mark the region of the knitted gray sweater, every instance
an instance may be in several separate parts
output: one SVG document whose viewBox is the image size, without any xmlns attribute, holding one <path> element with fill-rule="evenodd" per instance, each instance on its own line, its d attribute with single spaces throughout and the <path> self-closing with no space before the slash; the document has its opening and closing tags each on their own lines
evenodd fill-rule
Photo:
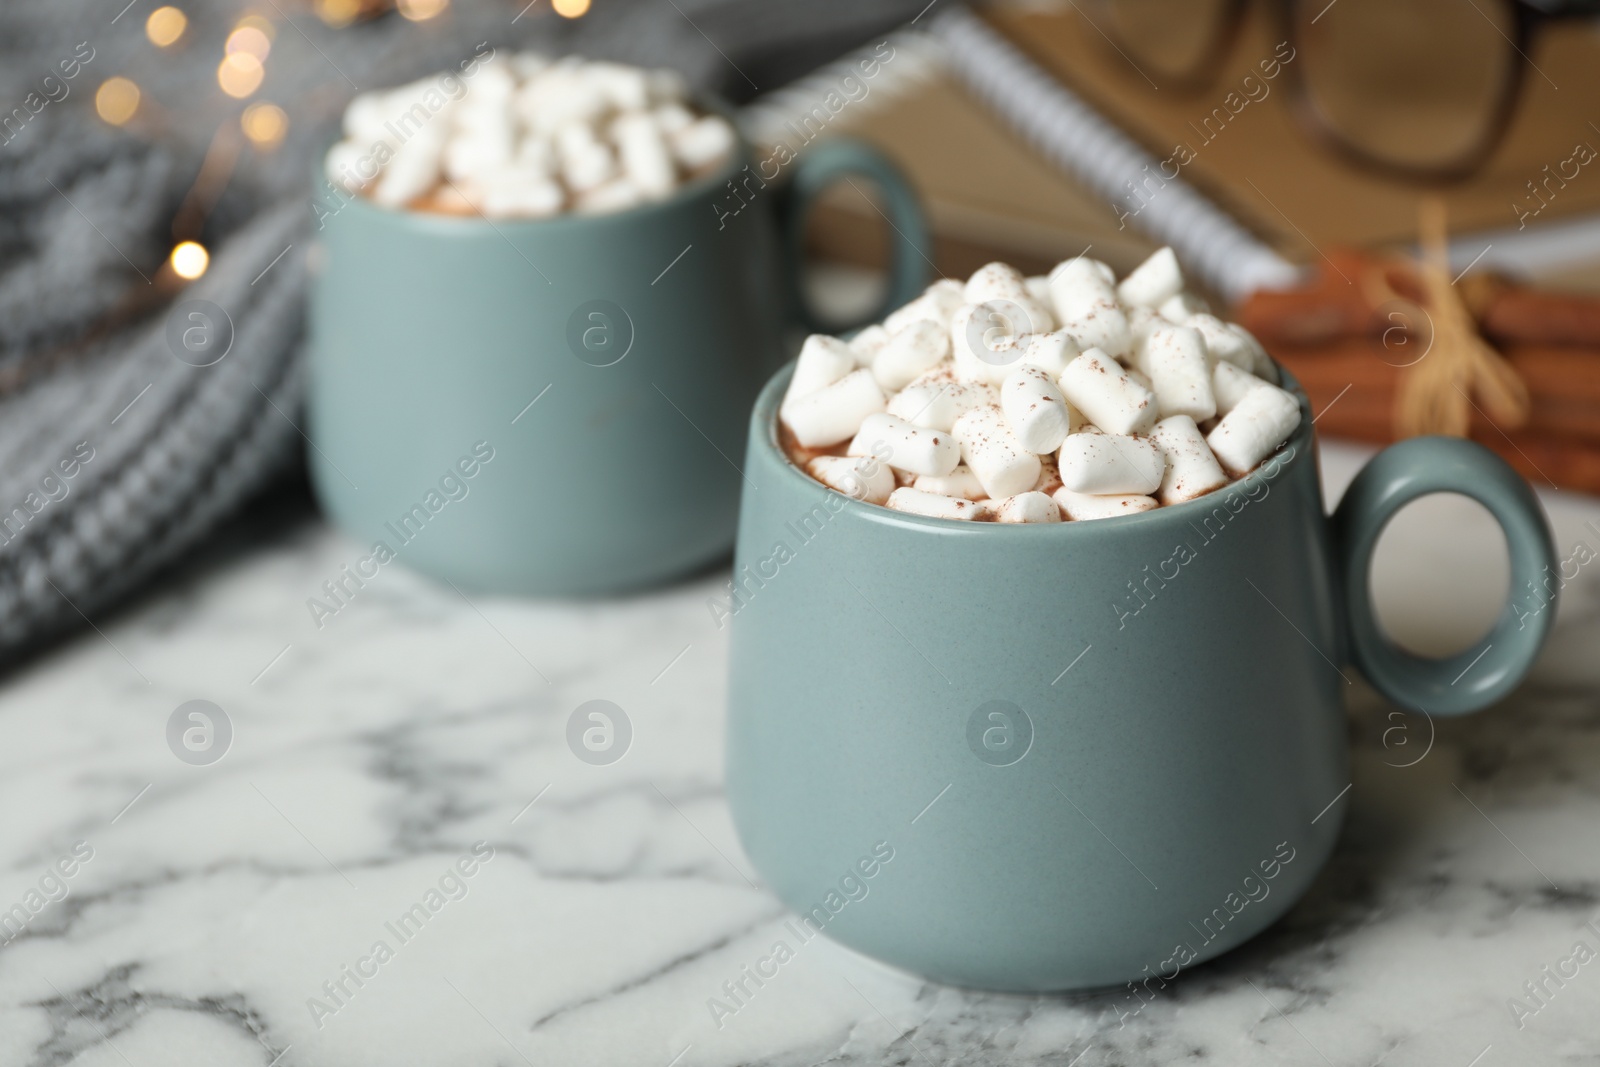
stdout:
<svg viewBox="0 0 1600 1067">
<path fill-rule="evenodd" d="M 247 7 L 242 3 L 184 3 L 191 24 L 176 49 L 159 51 L 145 37 L 148 0 L 9 0 L 0 11 L 0 661 L 66 628 L 85 625 L 195 547 L 228 516 L 301 461 L 301 336 L 314 159 L 355 91 L 390 86 L 451 65 L 481 42 L 676 66 L 695 84 L 739 100 L 772 88 L 912 14 L 921 3 L 820 0 L 793 6 L 754 0 L 598 0 L 588 17 L 571 22 L 552 16 L 546 3 L 457 0 L 445 15 L 419 26 L 392 15 L 337 31 L 323 26 L 302 3 L 282 0 L 266 81 L 253 98 L 281 105 L 291 118 L 288 139 L 270 154 L 242 147 L 225 186 L 206 203 L 189 194 L 204 157 L 238 147 L 238 115 L 245 104 L 221 93 L 213 76 L 224 38 Z M 95 116 L 94 89 L 113 74 L 132 78 L 142 89 L 141 109 L 124 129 L 113 129 Z M 199 238 L 212 253 L 210 269 L 186 287 L 160 269 L 176 239 Z M 225 356 L 205 367 L 176 340 L 193 328 L 233 334 Z M 188 315 L 198 298 L 223 310 L 203 321 Z"/>
</svg>

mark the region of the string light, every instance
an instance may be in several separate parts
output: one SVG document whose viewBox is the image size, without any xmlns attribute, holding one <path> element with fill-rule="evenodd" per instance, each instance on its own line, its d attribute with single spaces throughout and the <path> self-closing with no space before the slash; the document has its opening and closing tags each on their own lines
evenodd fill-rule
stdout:
<svg viewBox="0 0 1600 1067">
<path fill-rule="evenodd" d="M 396 8 L 403 17 L 412 21 L 424 21 L 435 17 L 444 11 L 449 5 L 449 0 L 396 0 Z"/>
<path fill-rule="evenodd" d="M 363 9 L 360 0 L 316 0 L 315 9 L 318 16 L 325 24 L 333 28 L 341 28 L 353 22 Z"/>
<path fill-rule="evenodd" d="M 274 149 L 283 139 L 288 129 L 288 117 L 282 109 L 272 104 L 263 102 L 250 105 L 241 115 L 241 126 L 245 134 L 258 149 Z"/>
<path fill-rule="evenodd" d="M 163 6 L 152 12 L 146 22 L 146 36 L 157 47 L 165 48 L 177 42 L 183 35 L 187 26 L 187 18 L 181 10 L 172 6 Z"/>
<path fill-rule="evenodd" d="M 271 39 L 256 25 L 241 25 L 230 33 L 225 44 L 225 53 L 230 55 L 240 53 L 252 55 L 259 61 L 265 62 L 271 48 Z"/>
<path fill-rule="evenodd" d="M 183 241 L 173 248 L 169 259 L 175 274 L 187 280 L 197 279 L 205 273 L 209 264 L 209 254 L 202 244 L 194 241 Z"/>
<path fill-rule="evenodd" d="M 219 65 L 217 72 L 218 83 L 224 92 L 235 98 L 242 99 L 251 95 L 259 88 L 264 77 L 264 68 L 259 58 L 248 51 L 236 51 L 227 55 Z"/>
<path fill-rule="evenodd" d="M 590 8 L 592 0 L 553 0 L 553 8 L 557 14 L 565 18 L 572 19 L 581 18 Z"/>
<path fill-rule="evenodd" d="M 244 16 L 235 24 L 236 28 L 254 28 L 260 31 L 269 41 L 276 40 L 276 27 L 268 18 L 256 13 L 251 13 Z"/>
<path fill-rule="evenodd" d="M 141 94 L 137 85 L 126 77 L 115 76 L 102 83 L 96 93 L 95 100 L 96 111 L 102 120 L 114 126 L 121 126 L 132 118 L 139 106 Z"/>
</svg>

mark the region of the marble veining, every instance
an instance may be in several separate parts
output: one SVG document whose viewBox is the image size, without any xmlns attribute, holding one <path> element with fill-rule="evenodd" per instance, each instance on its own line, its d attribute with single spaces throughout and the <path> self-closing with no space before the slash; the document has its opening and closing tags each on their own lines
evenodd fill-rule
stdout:
<svg viewBox="0 0 1600 1067">
<path fill-rule="evenodd" d="M 1309 897 L 1263 937 L 1149 995 L 1124 989 L 1040 998 L 981 994 L 920 982 L 819 939 L 800 941 L 741 853 L 720 791 L 726 643 L 706 605 L 727 578 L 718 571 L 645 596 L 595 603 L 542 603 L 472 597 L 391 566 L 319 628 L 305 604 L 359 547 L 310 522 L 169 587 L 8 678 L 0 689 L 0 938 L 9 913 L 14 935 L 0 947 L 0 1066 L 492 1065 L 976 1064 L 1478 1065 L 1600 1062 L 1600 963 L 1576 958 L 1600 946 L 1600 568 L 1584 564 L 1567 589 L 1555 640 L 1533 678 L 1506 704 L 1471 719 L 1433 722 L 1399 714 L 1358 682 L 1350 703 L 1355 772 L 1339 851 Z M 1505 580 L 1490 524 L 1456 507 L 1409 528 L 1377 573 L 1395 624 L 1433 626 L 1418 642 L 1468 636 Z M 595 698 L 621 706 L 634 730 L 626 756 L 605 766 L 580 762 L 567 745 L 567 717 Z M 194 698 L 215 702 L 233 726 L 229 751 L 210 765 L 184 764 L 167 745 L 168 716 Z M 1554 492 L 1546 496 L 1563 558 L 1582 539 L 1600 551 L 1599 504 Z M 782 939 L 792 951 L 773 976 L 718 1019 L 707 1004 Z M 1324 446 L 1329 485 L 1343 486 L 1363 453 Z M 1432 562 L 1460 577 L 1422 596 L 1406 584 Z"/>
</svg>

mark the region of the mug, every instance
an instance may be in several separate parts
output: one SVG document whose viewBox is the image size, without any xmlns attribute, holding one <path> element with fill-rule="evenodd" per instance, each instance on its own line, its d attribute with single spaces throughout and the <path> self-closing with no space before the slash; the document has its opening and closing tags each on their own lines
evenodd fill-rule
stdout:
<svg viewBox="0 0 1600 1067">
<path fill-rule="evenodd" d="M 1332 517 L 1324 516 L 1309 407 L 1295 382 L 1303 419 L 1288 442 L 1254 473 L 1197 500 L 1109 520 L 1028 525 L 942 521 L 888 510 L 826 489 L 790 463 L 778 444 L 776 414 L 788 373 L 768 384 L 752 417 L 734 578 L 710 609 L 731 631 L 726 783 L 735 825 L 751 862 L 808 933 L 819 931 L 860 952 L 944 983 L 991 990 L 1045 992 L 1139 982 L 1153 993 L 1184 968 L 1234 947 L 1268 926 L 1302 895 L 1334 847 L 1351 784 L 1342 698 L 1352 662 L 1391 700 L 1438 716 L 1470 712 L 1504 697 L 1528 671 L 1555 612 L 1520 617 L 1509 608 L 1479 645 L 1444 660 L 1422 660 L 1393 646 L 1374 619 L 1367 587 L 1371 552 L 1384 525 L 1405 503 L 1430 492 L 1460 492 L 1485 504 L 1505 530 L 1515 591 L 1555 566 L 1554 544 L 1533 492 L 1498 456 L 1462 439 L 1418 438 L 1392 446 L 1365 465 Z"/>
<path fill-rule="evenodd" d="M 892 223 L 893 271 L 882 311 L 914 297 L 924 283 L 928 237 L 916 198 L 896 167 L 864 145 L 838 138 L 823 142 L 776 174 L 770 158 L 754 170 L 744 141 L 717 172 L 681 188 L 668 200 L 608 215 L 570 215 L 540 220 L 458 217 L 386 209 L 356 195 L 318 214 L 323 226 L 310 304 L 308 457 L 314 490 L 332 521 L 373 549 L 365 575 L 392 559 L 470 589 L 521 594 L 564 595 L 620 593 L 682 575 L 726 553 L 732 543 L 741 477 L 733 461 L 760 384 L 782 363 L 786 326 L 812 323 L 797 284 L 803 222 L 820 189 L 851 174 L 876 183 Z"/>
</svg>

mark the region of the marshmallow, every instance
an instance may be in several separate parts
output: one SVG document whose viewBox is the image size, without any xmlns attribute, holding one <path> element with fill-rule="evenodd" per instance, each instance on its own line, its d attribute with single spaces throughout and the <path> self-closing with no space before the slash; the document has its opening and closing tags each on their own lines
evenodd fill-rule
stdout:
<svg viewBox="0 0 1600 1067">
<path fill-rule="evenodd" d="M 952 433 L 920 427 L 884 411 L 866 416 L 846 451 L 852 456 L 880 456 L 892 467 L 919 475 L 944 476 L 953 472 L 961 459 L 961 448 Z"/>
<path fill-rule="evenodd" d="M 1081 353 L 1073 337 L 1062 329 L 1053 332 L 1031 334 L 1022 339 L 1022 352 L 1019 359 L 1019 364 L 1034 366 L 1044 370 L 1054 378 L 1059 376 L 1068 364 Z"/>
<path fill-rule="evenodd" d="M 1277 365 L 1258 340 L 1242 326 L 1236 323 L 1228 323 L 1228 330 L 1242 341 L 1252 357 L 1253 361 L 1252 373 L 1273 385 L 1279 384 L 1280 378 Z"/>
<path fill-rule="evenodd" d="M 1055 455 L 1040 455 L 1041 467 L 1041 472 L 1031 491 L 1043 492 L 1048 495 L 1061 486 Z"/>
<path fill-rule="evenodd" d="M 1159 422 L 1151 433 L 1150 439 L 1165 456 L 1166 468 L 1157 496 L 1162 505 L 1180 503 L 1208 493 L 1227 484 L 1228 480 L 1192 418 L 1181 414 L 1166 418 Z"/>
<path fill-rule="evenodd" d="M 1170 297 L 1157 308 L 1159 314 L 1170 321 L 1181 324 L 1190 325 L 1186 320 L 1193 315 L 1210 313 L 1208 302 L 1196 295 L 1188 292 L 1181 292 Z"/>
<path fill-rule="evenodd" d="M 1041 492 L 1029 491 L 1008 498 L 1000 502 L 994 512 L 995 521 L 1006 523 L 1052 523 L 1061 521 L 1060 507 L 1051 497 Z"/>
<path fill-rule="evenodd" d="M 1155 308 L 1182 291 L 1184 280 L 1175 255 L 1170 247 L 1163 247 L 1149 257 L 1125 278 L 1117 288 L 1117 297 L 1125 305 Z"/>
<path fill-rule="evenodd" d="M 976 500 L 983 499 L 987 495 L 981 483 L 968 467 L 963 464 L 959 464 L 950 474 L 940 476 L 922 475 L 917 476 L 913 484 L 915 488 L 923 491 L 948 496 Z"/>
<path fill-rule="evenodd" d="M 1119 304 L 1105 265 L 1080 257 L 1057 265 L 1049 276 L 1049 286 L 1057 323 L 1075 338 L 1081 348 L 1097 347 L 1113 356 L 1122 356 L 1131 349 L 1127 317 Z"/>
<path fill-rule="evenodd" d="M 513 161 L 514 142 L 508 125 L 504 128 L 470 135 L 458 135 L 452 138 L 445 147 L 443 159 L 444 172 L 447 177 L 456 180 L 469 180 L 478 179 L 506 166 Z"/>
<path fill-rule="evenodd" d="M 687 128 L 695 122 L 695 117 L 691 111 L 680 103 L 672 102 L 655 107 L 651 112 L 660 131 L 669 137 Z"/>
<path fill-rule="evenodd" d="M 546 68 L 523 85 L 514 98 L 513 107 L 533 133 L 550 134 L 570 124 L 591 124 L 599 120 L 611 106 L 604 93 L 583 75 L 581 60 L 569 57 Z"/>
<path fill-rule="evenodd" d="M 1270 453 L 1288 439 L 1301 422 L 1301 411 L 1295 396 L 1275 386 L 1263 384 L 1263 387 L 1249 390 L 1225 417 L 1219 421 L 1206 439 L 1208 446 L 1224 467 L 1234 474 L 1243 474 L 1253 469 Z"/>
<path fill-rule="evenodd" d="M 1134 306 L 1126 310 L 1126 316 L 1129 326 L 1129 351 L 1123 355 L 1125 361 L 1134 356 L 1145 343 L 1156 328 L 1172 324 L 1152 309 L 1141 306 Z"/>
<path fill-rule="evenodd" d="M 1002 298 L 978 304 L 964 304 L 956 312 L 950 324 L 950 335 L 957 373 L 966 380 L 999 386 L 1010 371 L 1021 363 L 1031 344 L 1028 337 L 1041 331 L 1032 328 L 1033 316 L 1046 314 L 1035 305 L 1031 308 Z"/>
<path fill-rule="evenodd" d="M 395 208 L 402 207 L 428 193 L 439 181 L 443 142 L 441 134 L 428 132 L 435 127 L 424 126 L 399 148 L 384 166 L 382 174 L 372 194 L 373 200 L 383 206 Z"/>
<path fill-rule="evenodd" d="M 858 364 L 870 367 L 874 358 L 891 336 L 885 328 L 876 323 L 863 328 L 849 340 L 848 345 Z"/>
<path fill-rule="evenodd" d="M 1201 331 L 1211 358 L 1224 360 L 1272 384 L 1279 382 L 1277 367 L 1258 340 L 1239 324 L 1225 322 L 1213 315 L 1203 312 L 1190 315 L 1184 324 Z"/>
<path fill-rule="evenodd" d="M 650 102 L 646 71 L 639 68 L 615 63 L 597 61 L 588 63 L 583 69 L 585 80 L 608 101 L 613 108 L 623 111 L 641 111 L 649 106 Z"/>
<path fill-rule="evenodd" d="M 1036 302 L 1048 308 L 1053 307 L 1053 300 L 1050 294 L 1049 281 L 1046 276 L 1032 276 L 1024 278 L 1024 284 L 1028 295 Z"/>
<path fill-rule="evenodd" d="M 895 489 L 895 480 L 887 465 L 873 457 L 839 457 L 826 455 L 813 458 L 807 465 L 807 471 L 820 482 L 846 495 L 875 504 L 884 504 Z"/>
<path fill-rule="evenodd" d="M 568 187 L 579 194 L 598 187 L 613 179 L 617 173 L 617 162 L 610 148 L 598 140 L 590 126 L 575 122 L 562 127 L 556 132 L 555 145 L 560 164 L 562 176 Z"/>
<path fill-rule="evenodd" d="M 865 327 L 850 343 L 819 335 L 807 339 L 780 409 L 788 449 L 819 481 L 918 515 L 982 522 L 1048 522 L 1105 518 L 1184 503 L 1228 485 L 1232 477 L 1250 470 L 1293 433 L 1301 418 L 1298 398 L 1250 373 L 1259 358 L 1275 374 L 1276 368 L 1248 333 L 1209 314 L 1203 301 L 1184 291 L 1175 259 L 1166 251 L 1153 256 L 1124 283 L 1125 308 L 1109 267 L 1083 258 L 1059 264 L 1047 278 L 1025 278 L 1004 263 L 987 264 L 964 283 L 943 278 L 876 326 Z M 1063 315 L 1060 329 L 1034 329 L 1052 321 L 1048 310 L 1029 311 L 1042 293 Z M 1115 354 L 1083 341 L 1097 335 L 1122 346 Z"/>
<path fill-rule="evenodd" d="M 991 387 L 978 383 L 959 382 L 937 371 L 915 380 L 889 400 L 887 408 L 889 412 L 917 425 L 947 431 L 952 430 L 957 419 L 964 414 L 977 408 L 1000 403 L 998 392 Z"/>
<path fill-rule="evenodd" d="M 1057 328 L 1048 305 L 1038 303 L 1029 296 L 1024 296 L 1018 299 L 1000 298 L 1000 309 L 1014 332 L 1021 334 L 1044 334 L 1052 332 Z"/>
<path fill-rule="evenodd" d="M 622 170 L 647 199 L 659 200 L 669 197 L 677 185 L 673 160 L 659 128 L 651 116 L 644 113 L 623 114 L 612 125 L 612 135 L 616 143 Z M 641 71 L 639 90 L 642 99 L 644 90 Z"/>
<path fill-rule="evenodd" d="M 504 116 L 516 88 L 517 79 L 515 74 L 504 66 L 489 63 L 481 64 L 475 75 L 467 81 L 466 91 L 462 99 L 462 110 L 470 109 L 486 114 Z"/>
<path fill-rule="evenodd" d="M 1133 381 L 1124 369 L 1100 349 L 1090 348 L 1071 362 L 1060 377 L 1059 383 L 1066 401 L 1085 415 L 1093 424 L 1110 433 L 1147 432 L 1155 423 L 1158 410 L 1156 398 L 1151 390 Z"/>
<path fill-rule="evenodd" d="M 1216 398 L 1217 415 L 1225 415 L 1231 411 L 1248 392 L 1260 387 L 1266 387 L 1270 384 L 1228 362 L 1218 361 L 1212 371 L 1213 391 Z"/>
<path fill-rule="evenodd" d="M 528 136 L 518 142 L 515 153 L 515 161 L 537 169 L 542 172 L 554 174 L 557 169 L 557 161 L 553 143 L 547 138 Z"/>
<path fill-rule="evenodd" d="M 1212 391 L 1210 370 L 1206 358 L 1206 349 L 1199 332 L 1191 328 L 1173 325 L 1155 327 L 1137 351 L 1136 364 L 1151 380 L 1162 417 L 1178 414 L 1189 415 L 1198 422 L 1212 418 L 1216 412 L 1216 402 Z"/>
<path fill-rule="evenodd" d="M 795 401 L 834 383 L 856 369 L 856 360 L 848 345 L 835 338 L 819 334 L 807 336 L 800 352 L 780 409 L 780 413 L 787 413 Z"/>
<path fill-rule="evenodd" d="M 976 520 L 980 514 L 980 507 L 972 501 L 923 491 L 915 488 L 902 487 L 894 490 L 886 502 L 889 508 L 920 516 L 968 521 Z"/>
<path fill-rule="evenodd" d="M 618 212 L 638 205 L 644 201 L 643 193 L 626 177 L 618 177 L 608 182 L 578 195 L 574 203 L 574 210 L 581 214 L 606 214 Z"/>
<path fill-rule="evenodd" d="M 1015 301 L 1032 300 L 1021 273 L 1009 265 L 1001 262 L 992 262 L 980 268 L 964 283 L 963 296 L 966 303 L 977 304 L 994 299 L 1007 299 Z"/>
<path fill-rule="evenodd" d="M 375 92 L 358 93 L 347 106 L 342 119 L 342 128 L 346 136 L 362 150 L 379 141 L 391 141 L 392 137 L 385 125 L 390 118 L 383 94 Z"/>
<path fill-rule="evenodd" d="M 928 319 L 947 329 L 956 311 L 965 303 L 962 284 L 948 279 L 942 279 L 931 285 L 920 295 L 887 316 L 882 324 L 892 334 L 917 319 Z"/>
<path fill-rule="evenodd" d="M 1155 498 L 1143 495 L 1097 495 L 1083 494 L 1063 487 L 1056 490 L 1052 497 L 1066 516 L 1075 522 L 1117 517 L 1151 510 L 1160 506 Z"/>
<path fill-rule="evenodd" d="M 675 74 L 571 57 L 553 63 L 541 56 L 525 54 L 484 61 L 447 93 L 441 75 L 382 92 L 357 94 L 343 114 L 346 139 L 330 150 L 326 165 L 330 179 L 352 189 L 362 189 L 381 205 L 463 214 L 475 207 L 487 216 L 541 217 L 566 209 L 589 213 L 613 212 L 670 197 L 679 185 L 680 169 L 700 170 L 733 153 L 738 140 L 728 121 L 717 115 L 698 116 L 683 102 L 682 81 Z M 372 174 L 370 158 L 380 143 L 388 146 L 381 174 Z"/>
<path fill-rule="evenodd" d="M 349 191 L 356 191 L 364 185 L 360 175 L 359 164 L 367 154 L 357 142 L 347 140 L 338 142 L 331 147 L 325 160 L 325 173 L 328 180 Z"/>
<path fill-rule="evenodd" d="M 1010 429 L 1000 408 L 992 405 L 967 412 L 957 420 L 952 431 L 960 443 L 962 459 L 977 477 L 991 497 L 1006 497 L 1027 491 L 1035 484 L 1041 469 L 1038 457 L 1024 449 Z"/>
<path fill-rule="evenodd" d="M 1012 371 L 1005 379 L 1000 389 L 1001 406 L 1010 427 L 1023 448 L 1034 454 L 1050 453 L 1059 448 L 1069 432 L 1070 416 L 1060 388 L 1047 372 L 1035 366 L 1027 365 Z"/>
<path fill-rule="evenodd" d="M 913 322 L 892 333 L 872 358 L 871 365 L 875 377 L 884 388 L 891 391 L 902 389 L 920 375 L 939 364 L 950 353 L 950 333 L 937 323 L 923 319 Z"/>
<path fill-rule="evenodd" d="M 670 135 L 670 145 L 679 164 L 689 171 L 698 171 L 711 165 L 731 154 L 737 140 L 733 127 L 724 119 L 716 115 L 707 115 Z"/>
<path fill-rule="evenodd" d="M 1183 320 L 1183 324 L 1198 331 L 1205 343 L 1206 349 L 1213 362 L 1224 361 L 1248 372 L 1253 372 L 1255 361 L 1254 356 L 1244 339 L 1229 329 L 1227 324 L 1209 313 L 1196 313 Z"/>
<path fill-rule="evenodd" d="M 1069 435 L 1062 444 L 1057 459 L 1059 476 L 1064 487 L 1076 492 L 1099 495 L 1152 494 L 1161 485 L 1165 471 L 1165 457 L 1149 438 L 1096 432 L 1083 432 Z"/>
<path fill-rule="evenodd" d="M 852 371 L 838 380 L 787 405 L 787 411 L 780 410 L 780 416 L 802 447 L 821 448 L 840 443 L 853 437 L 867 416 L 884 410 L 885 398 L 869 370 L 863 368 Z"/>
</svg>

